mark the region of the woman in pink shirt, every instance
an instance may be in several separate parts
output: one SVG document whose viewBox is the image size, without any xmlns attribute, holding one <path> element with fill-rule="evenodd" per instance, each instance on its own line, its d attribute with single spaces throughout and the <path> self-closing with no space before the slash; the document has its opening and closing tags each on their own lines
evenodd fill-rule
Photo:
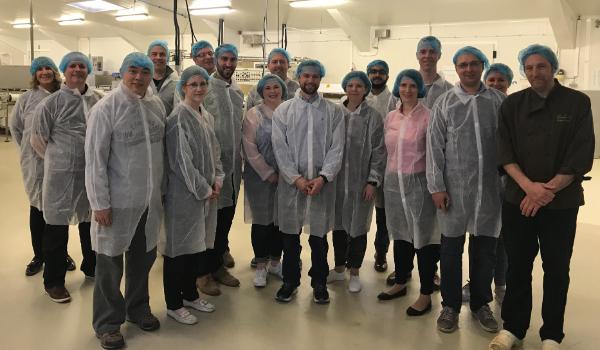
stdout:
<svg viewBox="0 0 600 350">
<path fill-rule="evenodd" d="M 388 300 L 404 296 L 407 292 L 407 276 L 413 268 L 413 260 L 416 253 L 419 266 L 419 274 L 421 285 L 419 298 L 405 311 L 411 316 L 420 316 L 431 310 L 431 295 L 434 289 L 433 282 L 439 255 L 440 232 L 436 223 L 436 210 L 427 188 L 425 172 L 426 166 L 426 138 L 427 128 L 430 117 L 430 110 L 417 100 L 425 95 L 423 80 L 418 71 L 410 69 L 399 73 L 394 84 L 393 95 L 400 98 L 397 108 L 389 113 L 384 124 L 385 143 L 387 151 L 387 163 L 384 182 L 384 193 L 387 225 L 390 237 L 394 240 L 395 284 L 389 290 L 378 295 L 379 300 Z"/>
</svg>

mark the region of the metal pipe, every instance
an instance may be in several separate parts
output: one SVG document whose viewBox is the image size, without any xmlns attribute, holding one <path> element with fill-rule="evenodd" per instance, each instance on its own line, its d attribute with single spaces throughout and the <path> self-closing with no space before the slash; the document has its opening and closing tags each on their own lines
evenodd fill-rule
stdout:
<svg viewBox="0 0 600 350">
<path fill-rule="evenodd" d="M 33 29 L 34 31 L 33 24 L 33 0 L 30 0 L 29 3 L 29 11 L 30 31 L 30 51 L 31 49 L 30 57 L 31 61 L 33 61 L 35 57 L 34 48 L 34 36 Z"/>
<path fill-rule="evenodd" d="M 220 18 L 218 24 L 218 38 L 217 36 L 218 43 L 217 41 L 218 46 L 222 45 L 224 42 L 224 30 L 225 28 L 224 23 L 224 19 L 222 18 Z"/>
</svg>

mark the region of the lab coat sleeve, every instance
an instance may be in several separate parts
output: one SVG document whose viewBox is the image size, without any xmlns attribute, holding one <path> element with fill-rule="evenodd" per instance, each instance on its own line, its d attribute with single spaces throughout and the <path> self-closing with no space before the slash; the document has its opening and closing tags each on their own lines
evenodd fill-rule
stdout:
<svg viewBox="0 0 600 350">
<path fill-rule="evenodd" d="M 255 109 L 253 108 L 247 112 L 242 125 L 242 144 L 245 155 L 245 158 L 248 162 L 261 178 L 264 181 L 276 171 L 265 161 L 256 144 L 256 133 L 259 122 L 259 118 Z"/>
<path fill-rule="evenodd" d="M 211 186 L 194 165 L 192 161 L 193 156 L 191 148 L 189 145 L 189 136 L 179 119 L 167 133 L 166 138 L 166 146 L 169 164 L 171 171 L 185 184 L 187 188 L 194 196 L 198 200 L 203 200 L 207 198 L 212 194 L 212 190 Z M 172 117 L 177 118 L 177 116 Z"/>
<path fill-rule="evenodd" d="M 329 182 L 333 181 L 340 170 L 343 158 L 345 138 L 345 129 L 344 114 L 342 108 L 336 105 L 334 107 L 332 123 L 333 133 L 333 137 L 331 147 L 326 153 L 321 171 L 320 171 L 319 175 L 324 175 Z"/>
<path fill-rule="evenodd" d="M 22 97 L 17 100 L 17 101 L 13 109 L 12 114 L 10 120 L 10 126 L 9 124 L 11 134 L 15 141 L 20 146 L 22 141 L 24 129 L 24 115 L 25 99 Z"/>
<path fill-rule="evenodd" d="M 428 126 L 427 135 L 426 162 L 426 176 L 429 193 L 446 192 L 444 175 L 445 167 L 445 148 L 447 132 L 447 123 L 443 114 L 441 104 L 439 100 L 434 106 L 432 118 Z"/>
<path fill-rule="evenodd" d="M 85 174 L 85 181 L 86 189 L 91 208 L 95 211 L 111 208 L 110 192 L 108 172 L 113 127 L 109 113 L 110 108 L 102 106 L 106 108 L 93 108 L 91 109 L 86 132 L 85 149 L 85 157 L 86 161 Z"/>
<path fill-rule="evenodd" d="M 368 178 L 368 182 L 376 182 L 378 187 L 381 185 L 386 164 L 387 154 L 384 139 L 384 133 L 383 120 L 378 112 L 375 112 L 371 119 L 371 128 L 372 132 L 371 139 L 371 148 L 370 169 Z"/>
<path fill-rule="evenodd" d="M 280 107 L 276 109 L 273 115 L 272 130 L 272 141 L 273 149 L 279 170 L 279 173 L 288 184 L 292 185 L 301 176 L 293 159 L 292 154 L 292 150 L 288 142 L 286 134 L 287 130 L 285 110 Z"/>
<path fill-rule="evenodd" d="M 48 141 L 54 125 L 54 118 L 52 108 L 49 104 L 50 99 L 46 99 L 36 107 L 35 111 L 32 117 L 32 127 L 30 140 L 32 147 L 41 158 L 44 158 L 45 153 Z"/>
</svg>

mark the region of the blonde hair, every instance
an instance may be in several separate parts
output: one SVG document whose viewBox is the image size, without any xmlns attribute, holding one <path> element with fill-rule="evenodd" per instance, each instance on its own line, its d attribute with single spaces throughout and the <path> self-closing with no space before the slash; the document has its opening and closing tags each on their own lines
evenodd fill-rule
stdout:
<svg viewBox="0 0 600 350">
<path fill-rule="evenodd" d="M 56 91 L 59 89 L 62 82 L 62 79 L 58 70 L 51 68 L 54 74 L 54 78 L 52 84 L 52 91 L 49 92 L 52 92 Z M 30 84 L 31 88 L 35 89 L 39 87 L 40 83 L 37 78 L 36 74 L 37 72 L 32 75 L 32 78 Z"/>
</svg>

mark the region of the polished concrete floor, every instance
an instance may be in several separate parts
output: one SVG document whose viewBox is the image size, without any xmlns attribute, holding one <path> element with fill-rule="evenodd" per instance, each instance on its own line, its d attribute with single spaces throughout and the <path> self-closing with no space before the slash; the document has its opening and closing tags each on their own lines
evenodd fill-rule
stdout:
<svg viewBox="0 0 600 350">
<path fill-rule="evenodd" d="M 231 233 L 231 249 L 237 263 L 232 272 L 243 282 L 239 288 L 224 288 L 221 296 L 207 298 L 218 307 L 214 314 L 197 314 L 200 323 L 192 326 L 181 325 L 166 316 L 162 282 L 162 259 L 158 258 L 151 272 L 150 300 L 153 311 L 161 321 L 161 329 L 153 333 L 145 333 L 127 323 L 122 327 L 129 349 L 261 349 L 485 349 L 492 335 L 480 329 L 471 317 L 467 306 L 463 307 L 458 331 L 450 335 L 437 332 L 435 322 L 441 307 L 439 293 L 434 294 L 434 312 L 420 318 L 408 318 L 404 312 L 418 294 L 418 281 L 412 280 L 407 297 L 384 303 L 377 301 L 376 296 L 384 287 L 385 275 L 373 271 L 372 229 L 370 234 L 369 245 L 361 275 L 364 287 L 361 293 L 349 294 L 344 284 L 330 286 L 331 304 L 324 307 L 314 304 L 307 272 L 311 254 L 305 236 L 302 257 L 305 262 L 301 287 L 295 300 L 282 306 L 272 299 L 281 282 L 272 278 L 267 287 L 258 291 L 252 286 L 253 271 L 249 265 L 252 254 L 248 225 L 243 223 L 243 209 L 240 205 Z M 0 273 L 2 284 L 0 288 L 0 349 L 94 349 L 99 347 L 91 326 L 91 305 L 93 282 L 85 281 L 80 271 L 67 273 L 66 286 L 72 294 L 72 303 L 62 305 L 53 303 L 44 295 L 41 274 L 31 277 L 24 277 L 25 266 L 32 256 L 28 227 L 28 204 L 23 190 L 15 143 L 0 142 Z M 594 180 L 585 184 L 587 205 L 581 209 L 572 267 L 563 349 L 591 350 L 600 348 L 600 260 L 598 256 L 600 245 L 600 162 L 596 161 L 593 173 Z M 524 345 L 524 349 L 540 349 L 537 331 L 541 325 L 540 308 L 542 295 L 541 266 L 538 258 L 534 279 L 534 305 L 531 328 Z M 72 230 L 69 251 L 76 261 L 81 261 L 78 234 Z M 493 302 L 493 309 L 499 317 L 499 306 Z M 392 260 L 391 251 L 387 259 Z"/>
</svg>

